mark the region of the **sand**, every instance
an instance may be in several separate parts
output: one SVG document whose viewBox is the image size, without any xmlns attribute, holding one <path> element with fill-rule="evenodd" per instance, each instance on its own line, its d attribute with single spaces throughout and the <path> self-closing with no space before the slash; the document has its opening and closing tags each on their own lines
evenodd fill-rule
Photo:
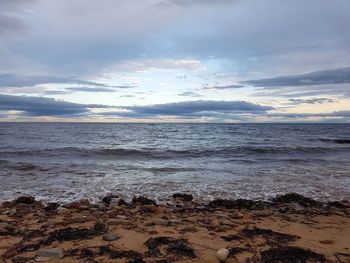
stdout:
<svg viewBox="0 0 350 263">
<path fill-rule="evenodd" d="M 294 194 L 290 194 L 277 198 L 270 202 L 263 202 L 244 200 L 217 200 L 207 204 L 195 203 L 189 195 L 179 195 L 172 203 L 156 205 L 152 200 L 143 197 L 127 202 L 114 196 L 107 197 L 97 204 L 90 204 L 86 199 L 61 206 L 57 204 L 44 204 L 31 197 L 24 197 L 0 205 L 0 255 L 3 262 L 156 262 L 219 262 L 215 253 L 221 248 L 226 248 L 230 251 L 226 262 L 350 262 L 350 206 L 347 201 L 327 203 L 322 203 Z M 103 239 L 116 239 L 109 242 Z M 44 249 L 53 249 L 48 252 Z"/>
</svg>

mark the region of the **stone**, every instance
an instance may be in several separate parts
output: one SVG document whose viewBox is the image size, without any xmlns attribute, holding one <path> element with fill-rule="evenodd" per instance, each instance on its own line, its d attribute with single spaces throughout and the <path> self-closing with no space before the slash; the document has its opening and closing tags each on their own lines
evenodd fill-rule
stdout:
<svg viewBox="0 0 350 263">
<path fill-rule="evenodd" d="M 199 231 L 196 227 L 192 226 L 189 226 L 181 228 L 178 230 L 185 232 L 198 232 Z"/>
<path fill-rule="evenodd" d="M 64 256 L 64 250 L 61 248 L 51 248 L 47 249 L 43 249 L 39 251 L 38 250 L 37 256 L 40 258 L 45 258 L 56 259 L 63 258 Z"/>
<path fill-rule="evenodd" d="M 96 222 L 94 226 L 94 230 L 97 232 L 104 233 L 108 231 L 108 225 L 106 223 L 100 222 Z"/>
<path fill-rule="evenodd" d="M 216 254 L 216 256 L 221 262 L 225 262 L 228 257 L 230 252 L 229 251 L 229 250 L 225 248 L 222 248 L 218 250 Z"/>
<path fill-rule="evenodd" d="M 22 196 L 18 198 L 15 201 L 16 204 L 25 204 L 30 205 L 35 203 L 35 201 L 34 197 L 30 196 Z"/>
<path fill-rule="evenodd" d="M 106 222 L 110 225 L 131 225 L 132 223 L 132 222 L 128 220 L 116 219 L 110 219 Z"/>
<path fill-rule="evenodd" d="M 107 241 L 111 241 L 118 240 L 120 237 L 115 234 L 111 233 L 107 233 L 109 234 L 105 234 L 102 236 L 103 240 Z"/>
<path fill-rule="evenodd" d="M 58 207 L 57 209 L 57 213 L 60 215 L 64 215 L 70 213 L 70 210 L 66 208 L 62 207 Z"/>
</svg>

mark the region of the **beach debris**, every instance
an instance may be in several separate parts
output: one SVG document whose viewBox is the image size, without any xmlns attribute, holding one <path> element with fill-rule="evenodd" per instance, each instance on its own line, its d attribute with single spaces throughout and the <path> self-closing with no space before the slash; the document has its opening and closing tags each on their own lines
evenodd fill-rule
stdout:
<svg viewBox="0 0 350 263">
<path fill-rule="evenodd" d="M 278 196 L 275 198 L 273 200 L 274 203 L 296 203 L 302 206 L 307 207 L 311 206 L 312 207 L 316 206 L 320 206 L 320 203 L 312 199 L 296 193 L 291 193 L 287 194 Z"/>
<path fill-rule="evenodd" d="M 75 228 L 69 227 L 67 228 L 61 229 L 53 231 L 54 232 L 49 233 L 48 237 L 40 242 L 41 244 L 45 245 L 49 245 L 56 241 L 60 242 L 77 240 L 90 239 L 97 235 L 96 231 L 94 230 L 83 228 Z"/>
<path fill-rule="evenodd" d="M 105 234 L 102 236 L 103 240 L 108 241 L 114 241 L 119 239 L 120 237 L 117 235 L 113 233 L 107 233 L 109 234 Z"/>
<path fill-rule="evenodd" d="M 285 244 L 296 240 L 300 238 L 299 236 L 276 232 L 269 229 L 264 229 L 255 227 L 251 229 L 247 228 L 241 230 L 240 233 L 243 236 L 250 238 L 257 236 L 262 236 L 266 239 L 268 243 L 273 244 Z"/>
<path fill-rule="evenodd" d="M 108 224 L 107 224 L 103 222 L 96 222 L 94 226 L 94 230 L 99 233 L 106 233 L 108 230 Z"/>
<path fill-rule="evenodd" d="M 189 194 L 180 193 L 176 193 L 171 196 L 175 199 L 180 199 L 184 201 L 188 202 L 193 200 L 193 196 Z"/>
<path fill-rule="evenodd" d="M 151 238 L 146 241 L 145 243 L 148 248 L 148 255 L 157 257 L 162 255 L 161 254 L 160 248 L 163 244 L 167 246 L 166 251 L 176 255 L 185 256 L 191 258 L 195 258 L 196 256 L 194 250 L 188 245 L 188 241 L 185 239 L 176 239 L 171 237 L 161 236 L 159 237 Z"/>
<path fill-rule="evenodd" d="M 132 198 L 132 202 L 133 204 L 150 205 L 157 205 L 155 201 L 146 197 L 142 196 L 135 196 Z"/>
<path fill-rule="evenodd" d="M 219 261 L 224 262 L 225 262 L 228 257 L 230 253 L 231 252 L 227 249 L 225 248 L 221 248 L 217 251 L 216 256 L 219 260 Z"/>
<path fill-rule="evenodd" d="M 322 255 L 308 249 L 304 249 L 299 247 L 287 246 L 280 246 L 282 247 L 272 248 L 261 252 L 261 258 L 262 262 L 267 263 L 292 263 L 296 262 L 301 263 L 306 263 L 312 260 L 312 262 L 317 262 L 322 263 L 326 262 L 326 258 Z"/>
<path fill-rule="evenodd" d="M 64 250 L 61 248 L 51 248 L 47 249 L 43 249 L 38 251 L 37 256 L 37 257 L 53 259 L 56 259 L 64 257 Z"/>
</svg>

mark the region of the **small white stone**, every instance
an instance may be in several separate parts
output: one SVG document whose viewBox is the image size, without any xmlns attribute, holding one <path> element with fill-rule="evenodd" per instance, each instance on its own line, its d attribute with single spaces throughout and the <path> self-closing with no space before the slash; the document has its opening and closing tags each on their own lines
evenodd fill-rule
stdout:
<svg viewBox="0 0 350 263">
<path fill-rule="evenodd" d="M 216 254 L 216 257 L 222 262 L 226 261 L 227 257 L 228 259 L 229 254 L 229 250 L 225 248 L 222 248 L 218 250 Z"/>
</svg>

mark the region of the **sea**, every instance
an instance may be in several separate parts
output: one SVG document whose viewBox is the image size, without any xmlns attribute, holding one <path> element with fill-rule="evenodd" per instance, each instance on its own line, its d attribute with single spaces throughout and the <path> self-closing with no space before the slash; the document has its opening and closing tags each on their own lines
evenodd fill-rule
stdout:
<svg viewBox="0 0 350 263">
<path fill-rule="evenodd" d="M 122 124 L 70 123 L 0 123 L 0 202 L 10 200 L 22 195 L 31 195 L 42 201 L 68 202 L 85 198 L 95 202 L 109 194 L 115 194 L 127 199 L 135 195 L 144 195 L 161 202 L 167 202 L 173 193 L 190 193 L 199 201 L 207 201 L 217 198 L 267 200 L 277 195 L 294 192 L 320 200 L 337 200 L 350 198 L 350 124 Z"/>
</svg>

